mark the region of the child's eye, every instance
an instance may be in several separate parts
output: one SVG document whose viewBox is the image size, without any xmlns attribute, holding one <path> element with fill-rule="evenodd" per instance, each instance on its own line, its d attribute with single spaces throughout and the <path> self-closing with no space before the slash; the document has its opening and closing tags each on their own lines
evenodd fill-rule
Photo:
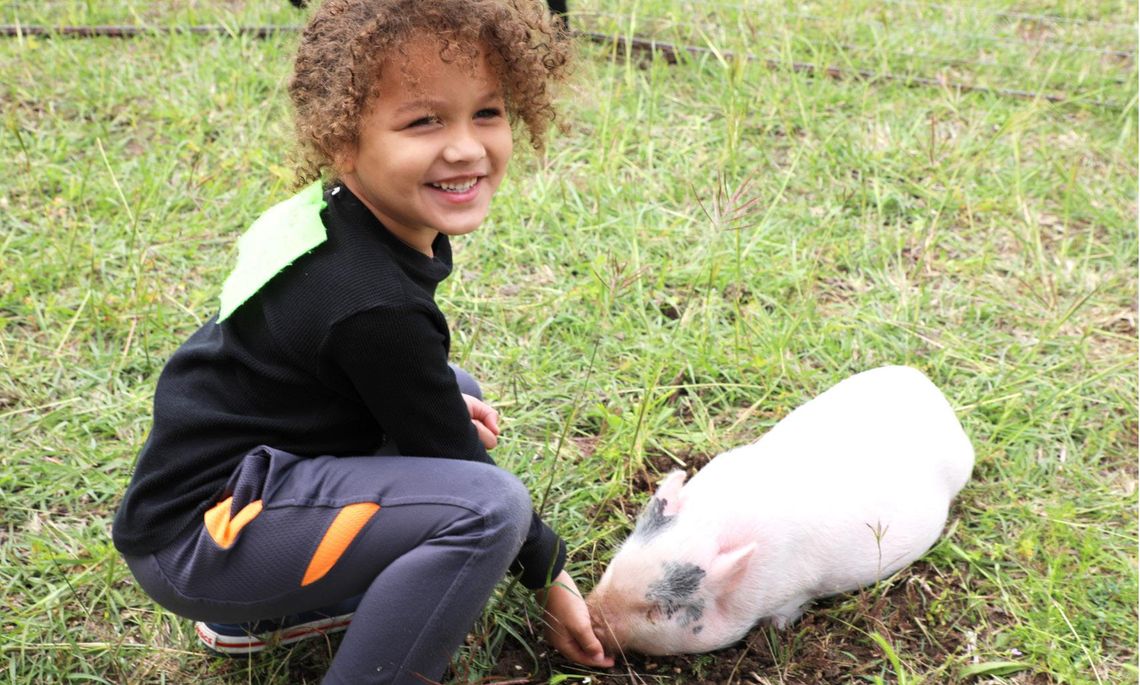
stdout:
<svg viewBox="0 0 1140 685">
<path fill-rule="evenodd" d="M 476 118 L 494 118 L 498 117 L 502 115 L 502 111 L 497 108 L 487 108 L 479 110 L 476 114 Z"/>
<path fill-rule="evenodd" d="M 414 120 L 407 125 L 407 128 L 412 128 L 430 125 L 438 122 L 438 117 L 433 115 L 429 115 Z"/>
</svg>

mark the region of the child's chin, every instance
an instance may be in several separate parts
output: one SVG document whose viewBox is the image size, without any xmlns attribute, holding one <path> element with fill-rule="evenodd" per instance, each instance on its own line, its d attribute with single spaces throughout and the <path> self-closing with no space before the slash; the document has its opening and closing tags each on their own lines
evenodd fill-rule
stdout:
<svg viewBox="0 0 1140 685">
<path fill-rule="evenodd" d="M 451 236 L 459 236 L 471 233 L 477 230 L 482 224 L 486 216 L 486 212 L 474 212 L 474 211 L 460 217 L 453 217 L 449 220 L 439 222 L 437 229 L 439 232 Z"/>
<path fill-rule="evenodd" d="M 482 221 L 471 224 L 448 225 L 438 229 L 437 230 L 441 233 L 450 236 L 463 236 L 475 232 L 480 226 Z"/>
</svg>

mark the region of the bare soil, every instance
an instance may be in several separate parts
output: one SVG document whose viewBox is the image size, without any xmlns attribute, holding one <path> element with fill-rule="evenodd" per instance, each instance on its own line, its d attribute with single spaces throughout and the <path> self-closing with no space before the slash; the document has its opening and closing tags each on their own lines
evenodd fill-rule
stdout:
<svg viewBox="0 0 1140 685">
<path fill-rule="evenodd" d="M 738 644 L 711 654 L 653 657 L 631 654 L 618 657 L 618 665 L 606 672 L 586 670 L 541 647 L 537 664 L 519 644 L 509 644 L 502 651 L 495 676 L 518 683 L 547 682 L 552 673 L 580 674 L 594 683 L 604 685 L 632 683 L 684 683 L 703 684 L 754 683 L 758 685 L 868 682 L 859 676 L 883 675 L 889 683 L 894 681 L 883 651 L 869 635 L 877 632 L 914 668 L 917 661 L 935 669 L 965 649 L 964 627 L 939 626 L 935 631 L 926 618 L 924 608 L 933 600 L 930 580 L 924 575 L 930 571 L 921 562 L 902 572 L 887 591 L 875 597 L 864 594 L 841 596 L 819 605 L 786 631 L 760 625 Z M 943 682 L 954 681 L 949 673 Z"/>
</svg>

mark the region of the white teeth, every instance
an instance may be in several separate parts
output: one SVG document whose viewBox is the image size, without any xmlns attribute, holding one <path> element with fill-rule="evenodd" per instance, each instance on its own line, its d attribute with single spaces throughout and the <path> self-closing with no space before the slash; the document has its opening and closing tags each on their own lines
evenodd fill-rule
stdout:
<svg viewBox="0 0 1140 685">
<path fill-rule="evenodd" d="M 433 186 L 448 192 L 463 192 L 468 190 L 476 184 L 477 180 L 476 178 L 472 178 L 467 181 L 462 183 L 448 183 L 446 182 L 432 183 Z"/>
</svg>

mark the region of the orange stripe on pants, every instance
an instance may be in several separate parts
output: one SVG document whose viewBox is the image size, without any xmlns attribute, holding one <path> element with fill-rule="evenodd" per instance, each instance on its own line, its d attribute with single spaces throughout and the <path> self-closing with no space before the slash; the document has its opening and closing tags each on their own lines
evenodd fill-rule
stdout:
<svg viewBox="0 0 1140 685">
<path fill-rule="evenodd" d="M 378 504 L 369 501 L 347 505 L 341 509 L 325 533 L 312 558 L 301 582 L 302 587 L 321 579 L 336 563 L 363 527 L 380 508 Z"/>
<path fill-rule="evenodd" d="M 257 500 L 246 505 L 236 515 L 231 517 L 231 509 L 233 497 L 229 497 L 215 505 L 204 513 L 204 526 L 216 544 L 225 549 L 231 547 L 243 527 L 259 515 L 262 510 L 262 500 Z"/>
</svg>

